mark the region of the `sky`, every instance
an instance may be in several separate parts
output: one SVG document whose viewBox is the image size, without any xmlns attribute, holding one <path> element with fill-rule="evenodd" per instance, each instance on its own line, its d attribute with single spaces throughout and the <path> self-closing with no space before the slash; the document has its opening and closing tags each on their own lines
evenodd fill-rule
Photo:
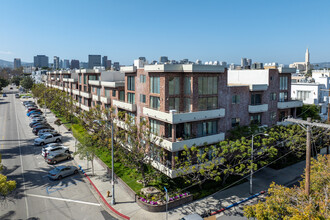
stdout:
<svg viewBox="0 0 330 220">
<path fill-rule="evenodd" d="M 126 65 L 132 64 L 134 59 L 144 55 L 149 61 L 158 60 L 160 56 L 167 56 L 171 59 L 180 60 L 186 58 L 192 61 L 199 59 L 203 61 L 225 61 L 229 63 L 239 63 L 242 57 L 251 58 L 253 62 L 275 62 L 287 64 L 304 60 L 305 52 L 308 46 L 312 63 L 330 61 L 330 0 L 324 0 L 185 0 L 58 0 L 54 1 L 46 0 L 0 0 L 0 59 L 11 61 L 16 57 L 26 62 L 32 62 L 35 55 L 47 55 L 51 63 L 54 56 L 58 56 L 62 59 L 76 59 L 86 62 L 89 54 L 99 54 Z"/>
</svg>

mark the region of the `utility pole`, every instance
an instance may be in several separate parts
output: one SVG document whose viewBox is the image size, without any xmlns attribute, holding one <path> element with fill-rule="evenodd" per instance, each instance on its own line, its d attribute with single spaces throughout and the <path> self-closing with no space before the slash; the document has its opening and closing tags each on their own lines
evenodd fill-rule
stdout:
<svg viewBox="0 0 330 220">
<path fill-rule="evenodd" d="M 311 128 L 312 126 L 326 128 L 326 129 L 330 129 L 330 125 L 326 124 L 311 122 L 311 118 L 309 116 L 306 121 L 298 119 L 294 119 L 290 118 L 284 120 L 286 121 L 294 123 L 300 124 L 307 133 L 306 144 L 306 169 L 305 173 L 306 181 L 305 188 L 305 192 L 309 197 L 310 187 L 310 171 L 311 151 Z M 302 125 L 306 125 L 306 129 L 304 126 Z"/>
</svg>

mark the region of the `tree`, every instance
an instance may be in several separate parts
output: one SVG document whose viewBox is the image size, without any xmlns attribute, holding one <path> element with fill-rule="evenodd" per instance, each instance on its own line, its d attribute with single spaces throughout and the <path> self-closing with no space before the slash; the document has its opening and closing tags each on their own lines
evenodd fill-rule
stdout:
<svg viewBox="0 0 330 220">
<path fill-rule="evenodd" d="M 302 107 L 297 109 L 297 115 L 298 115 L 304 120 L 308 119 L 307 118 L 307 117 L 311 117 L 312 119 L 319 120 L 321 119 L 320 114 L 319 116 L 320 111 L 320 107 L 316 105 L 303 105 Z"/>
<path fill-rule="evenodd" d="M 92 136 L 87 135 L 85 135 L 83 141 L 78 143 L 77 147 L 77 151 L 72 155 L 79 155 L 79 158 L 82 159 L 86 158 L 89 161 L 91 161 L 92 167 L 92 175 L 94 175 L 94 164 L 93 162 L 97 151 L 97 147 L 93 138 Z"/>
<path fill-rule="evenodd" d="M 2 91 L 2 88 L 7 86 L 9 83 L 10 82 L 6 79 L 0 76 L 0 91 Z"/>
<path fill-rule="evenodd" d="M 32 78 L 28 76 L 26 76 L 22 79 L 21 84 L 21 86 L 26 89 L 28 90 L 32 89 L 34 83 Z"/>
<path fill-rule="evenodd" d="M 19 86 L 20 85 L 20 81 L 23 79 L 19 76 L 13 76 L 11 80 L 11 83 L 16 84 L 14 85 Z"/>
<path fill-rule="evenodd" d="M 330 219 L 330 155 L 319 156 L 316 160 L 312 158 L 311 164 L 310 189 L 310 196 L 306 195 L 304 190 L 305 184 L 305 176 L 303 176 L 303 180 L 300 182 L 300 186 L 291 188 L 286 187 L 272 183 L 268 191 L 268 195 L 263 203 L 259 201 L 256 205 L 244 206 L 244 214 L 247 218 L 266 219 L 295 219 L 299 220 L 320 219 Z"/>
<path fill-rule="evenodd" d="M 16 181 L 11 180 L 7 181 L 7 177 L 4 175 L 0 173 L 0 195 L 2 198 L 2 199 L 4 198 L 11 192 L 16 188 Z M 0 172 L 2 171 L 3 167 L 1 163 L 1 153 L 0 155 Z"/>
</svg>

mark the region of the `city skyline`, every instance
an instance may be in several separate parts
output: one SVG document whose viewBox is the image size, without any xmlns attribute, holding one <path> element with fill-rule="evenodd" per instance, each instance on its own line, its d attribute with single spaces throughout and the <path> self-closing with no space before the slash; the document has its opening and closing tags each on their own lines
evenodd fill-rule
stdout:
<svg viewBox="0 0 330 220">
<path fill-rule="evenodd" d="M 2 3 L 3 13 L 0 14 L 0 22 L 3 32 L 0 36 L 0 59 L 11 61 L 18 57 L 24 62 L 33 62 L 33 57 L 39 54 L 44 54 L 49 57 L 57 56 L 69 60 L 76 59 L 86 63 L 89 54 L 99 54 L 121 64 L 127 65 L 132 64 L 134 59 L 141 56 L 146 57 L 148 61 L 158 60 L 160 56 L 166 56 L 170 59 L 179 60 L 186 58 L 192 61 L 199 59 L 205 62 L 219 60 L 239 64 L 242 57 L 251 58 L 253 62 L 276 62 L 286 64 L 304 60 L 304 51 L 309 47 L 311 54 L 311 63 L 326 62 L 330 60 L 329 49 L 327 23 L 330 17 L 326 10 L 330 6 L 330 2 L 324 1 L 313 2 L 305 1 L 281 1 L 273 2 L 255 1 L 251 2 L 241 1 L 230 2 L 218 1 L 203 2 L 199 1 L 180 2 L 168 0 L 166 4 L 155 1 L 144 1 L 140 2 L 132 1 L 123 2 L 109 1 L 61 1 L 49 8 L 48 2 L 38 1 L 6 1 Z"/>
</svg>

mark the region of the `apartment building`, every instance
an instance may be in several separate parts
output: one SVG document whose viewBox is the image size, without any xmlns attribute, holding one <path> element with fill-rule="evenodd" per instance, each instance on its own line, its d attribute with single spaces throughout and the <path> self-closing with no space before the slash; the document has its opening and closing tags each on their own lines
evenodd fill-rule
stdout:
<svg viewBox="0 0 330 220">
<path fill-rule="evenodd" d="M 99 104 L 106 108 L 112 106 L 119 112 L 123 112 L 133 117 L 138 124 L 142 120 L 146 120 L 149 124 L 154 137 L 162 141 L 152 146 L 164 150 L 164 157 L 154 157 L 153 166 L 170 177 L 176 177 L 175 166 L 175 156 L 179 157 L 184 147 L 211 145 L 224 140 L 228 131 L 238 126 L 250 125 L 252 123 L 262 126 L 271 126 L 276 124 L 286 117 L 296 115 L 296 108 L 302 106 L 302 101 L 291 100 L 291 74 L 296 70 L 292 68 L 275 67 L 266 69 L 227 70 L 224 66 L 219 65 L 185 64 L 161 64 L 149 65 L 143 60 L 135 60 L 133 66 L 122 67 L 120 71 L 76 70 L 68 77 L 66 73 L 61 73 L 64 82 L 70 80 L 70 84 L 64 86 L 70 88 L 72 93 L 78 101 L 78 105 L 84 110 Z M 52 79 L 56 78 L 57 71 L 49 72 L 49 82 L 52 86 Z M 122 124 L 118 120 L 117 125 Z"/>
</svg>

